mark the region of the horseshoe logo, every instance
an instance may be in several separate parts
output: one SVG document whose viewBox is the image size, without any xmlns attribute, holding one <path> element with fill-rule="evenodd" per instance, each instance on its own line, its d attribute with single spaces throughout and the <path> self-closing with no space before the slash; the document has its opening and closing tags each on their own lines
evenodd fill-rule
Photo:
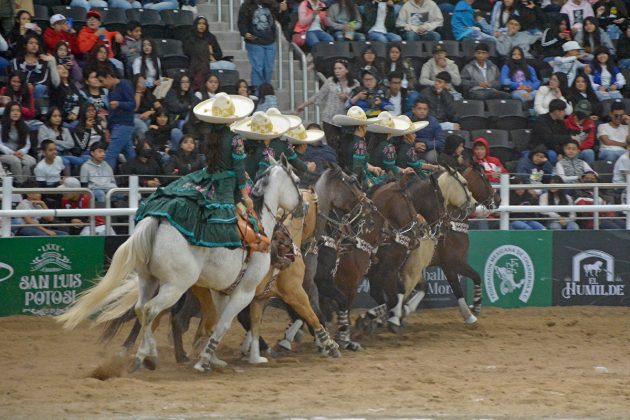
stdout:
<svg viewBox="0 0 630 420">
<path fill-rule="evenodd" d="M 4 281 L 9 279 L 14 274 L 14 270 L 10 265 L 0 262 L 0 283 Z M 9 273 L 3 276 L 5 270 Z"/>
</svg>

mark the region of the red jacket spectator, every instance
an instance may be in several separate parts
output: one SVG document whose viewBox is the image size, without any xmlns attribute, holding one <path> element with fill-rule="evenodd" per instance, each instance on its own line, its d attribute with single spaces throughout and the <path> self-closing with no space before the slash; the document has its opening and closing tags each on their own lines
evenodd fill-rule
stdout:
<svg viewBox="0 0 630 420">
<path fill-rule="evenodd" d="M 95 11 L 91 11 L 87 13 L 87 24 L 80 30 L 78 37 L 79 51 L 82 53 L 87 54 L 91 52 L 97 45 L 104 44 L 108 47 L 108 57 L 113 58 L 112 44 L 117 40 L 122 43 L 124 39 L 120 33 L 107 31 L 100 27 L 101 23 L 101 16 L 99 12 Z"/>
<path fill-rule="evenodd" d="M 44 35 L 44 41 L 47 49 L 52 55 L 56 47 L 59 42 L 63 41 L 67 43 L 69 47 L 70 52 L 75 55 L 78 55 L 80 52 L 78 41 L 76 33 L 70 33 L 63 31 L 57 31 L 50 27 L 45 30 Z"/>
<path fill-rule="evenodd" d="M 594 121 L 588 116 L 583 119 L 580 124 L 575 113 L 566 118 L 564 121 L 566 127 L 572 136 L 576 136 L 580 144 L 579 149 L 584 150 L 593 149 L 595 142 L 596 126 Z"/>
<path fill-rule="evenodd" d="M 483 138 L 477 138 L 473 144 L 473 161 L 483 167 L 485 175 L 491 183 L 500 183 L 500 173 L 509 173 L 498 158 L 490 156 L 489 143 Z"/>
<path fill-rule="evenodd" d="M 32 120 L 36 115 L 35 104 L 33 90 L 33 86 L 28 84 L 26 88 L 28 91 L 28 97 L 24 94 L 15 94 L 14 92 L 10 91 L 8 86 L 0 87 L 0 97 L 4 96 L 9 97 L 11 101 L 15 101 L 21 104 L 22 115 L 23 119 L 28 120 Z"/>
</svg>

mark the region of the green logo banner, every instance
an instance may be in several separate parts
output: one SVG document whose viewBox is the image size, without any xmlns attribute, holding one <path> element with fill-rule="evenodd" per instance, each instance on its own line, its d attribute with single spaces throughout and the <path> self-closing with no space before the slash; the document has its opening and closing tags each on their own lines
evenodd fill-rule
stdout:
<svg viewBox="0 0 630 420">
<path fill-rule="evenodd" d="M 101 271 L 103 267 L 104 237 L 25 237 L 0 239 L 0 316 L 19 315 L 56 315 L 62 312 L 65 307 L 74 302 L 80 292 L 91 286 L 93 280 Z"/>
<path fill-rule="evenodd" d="M 472 267 L 481 275 L 483 292 L 484 305 L 508 308 L 531 306 L 550 306 L 552 302 L 552 265 L 553 237 L 551 231 L 524 232 L 504 231 L 475 231 L 470 233 L 470 245 L 468 260 Z"/>
</svg>

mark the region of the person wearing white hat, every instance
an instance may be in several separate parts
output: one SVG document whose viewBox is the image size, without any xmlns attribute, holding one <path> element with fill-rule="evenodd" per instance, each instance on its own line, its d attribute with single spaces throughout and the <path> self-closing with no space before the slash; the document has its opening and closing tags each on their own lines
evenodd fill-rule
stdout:
<svg viewBox="0 0 630 420">
<path fill-rule="evenodd" d="M 333 124 L 341 126 L 342 130 L 342 135 L 340 141 L 343 144 L 336 144 L 337 142 L 332 139 L 328 139 L 329 143 L 339 151 L 339 161 L 342 167 L 356 176 L 359 182 L 363 182 L 369 173 L 375 176 L 380 176 L 385 173 L 381 168 L 375 167 L 368 163 L 367 145 L 365 138 L 367 132 L 366 127 L 380 121 L 380 117 L 372 118 L 367 118 L 364 110 L 358 106 L 351 106 L 345 115 L 341 114 L 333 116 Z"/>
<path fill-rule="evenodd" d="M 71 54 L 79 54 L 78 40 L 76 30 L 71 27 L 66 17 L 61 14 L 55 14 L 49 18 L 50 25 L 44 32 L 43 37 L 46 48 L 49 52 L 53 53 L 60 42 L 64 42 L 67 44 Z"/>
<path fill-rule="evenodd" d="M 136 216 L 137 221 L 149 216 L 165 218 L 194 245 L 210 247 L 241 247 L 241 239 L 236 226 L 237 221 L 234 196 L 237 190 L 248 209 L 253 210 L 253 203 L 248 193 L 247 178 L 244 165 L 246 156 L 242 138 L 231 131 L 228 125 L 247 117 L 254 109 L 254 102 L 242 96 L 219 93 L 215 97 L 197 104 L 193 110 L 194 115 L 199 119 L 210 124 L 210 132 L 205 139 L 206 167 L 183 177 L 163 188 L 159 188 L 139 209 Z M 263 131 L 263 128 L 256 129 L 252 126 L 252 131 Z"/>
<path fill-rule="evenodd" d="M 396 118 L 406 121 L 410 126 L 402 136 L 402 141 L 397 151 L 396 165 L 400 168 L 411 168 L 422 178 L 424 178 L 430 174 L 430 172 L 437 171 L 440 166 L 428 163 L 420 158 L 415 146 L 416 140 L 416 132 L 425 128 L 429 125 L 428 121 L 422 121 L 412 122 L 410 118 L 404 114 Z"/>
<path fill-rule="evenodd" d="M 271 108 L 266 112 L 257 111 L 252 117 L 238 122 L 232 126 L 232 130 L 251 140 L 263 140 L 253 145 L 255 149 L 253 153 L 249 155 L 246 164 L 247 171 L 251 178 L 255 178 L 270 166 L 270 157 L 278 160 L 283 153 L 288 161 L 297 171 L 302 173 L 307 171 L 312 172 L 316 169 L 314 162 L 308 165 L 301 160 L 296 153 L 292 145 L 287 141 L 280 138 L 288 131 L 301 126 L 301 118 L 294 116 L 288 116 L 281 114 L 276 108 Z M 253 133 L 254 128 L 259 126 L 263 124 L 273 128 L 267 134 Z"/>
<path fill-rule="evenodd" d="M 591 67 L 578 60 L 585 56 L 583 49 L 576 41 L 568 41 L 563 44 L 562 47 L 565 54 L 563 57 L 557 56 L 549 63 L 552 67 L 554 72 L 561 72 L 567 74 L 567 81 L 569 86 L 571 86 L 579 70 L 583 69 L 589 75 L 591 71 Z"/>
</svg>

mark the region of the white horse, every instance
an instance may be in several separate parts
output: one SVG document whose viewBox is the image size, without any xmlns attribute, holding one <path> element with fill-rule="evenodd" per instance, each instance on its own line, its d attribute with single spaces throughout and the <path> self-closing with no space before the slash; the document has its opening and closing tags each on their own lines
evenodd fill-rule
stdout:
<svg viewBox="0 0 630 420">
<path fill-rule="evenodd" d="M 270 253 L 252 252 L 249 262 L 245 265 L 247 249 L 210 248 L 190 245 L 184 237 L 167 221 L 149 216 L 139 223 L 135 232 L 115 253 L 109 270 L 97 285 L 86 293 L 64 314 L 57 318 L 67 328 L 73 328 L 111 301 L 111 293 L 135 270 L 138 276 L 139 295 L 135 310 L 142 327 L 141 333 L 142 341 L 137 352 L 134 366 L 135 370 L 143 363 L 149 368 L 154 368 L 157 362 L 157 351 L 151 325 L 158 314 L 175 304 L 178 300 L 191 286 L 196 285 L 210 289 L 219 316 L 216 327 L 194 367 L 200 371 L 210 371 L 213 366 L 225 364 L 216 358 L 215 351 L 220 341 L 228 330 L 235 316 L 252 301 L 257 286 L 264 278 L 270 267 Z M 299 179 L 286 164 L 273 163 L 255 185 L 254 195 L 263 197 L 263 205 L 260 215 L 265 232 L 271 235 L 276 224 L 276 214 L 279 207 L 287 211 L 293 211 L 302 201 L 297 185 Z M 221 292 L 230 289 L 228 295 Z"/>
</svg>

